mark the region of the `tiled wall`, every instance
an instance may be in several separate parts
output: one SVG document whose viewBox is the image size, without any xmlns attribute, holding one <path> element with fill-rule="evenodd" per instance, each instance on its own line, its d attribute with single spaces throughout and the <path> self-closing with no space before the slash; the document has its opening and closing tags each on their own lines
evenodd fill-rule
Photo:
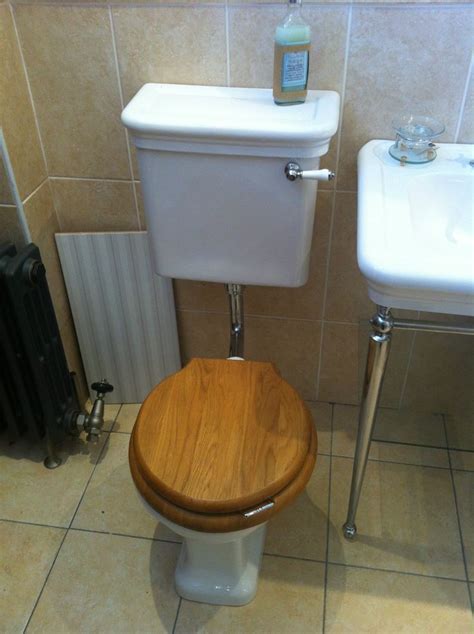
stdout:
<svg viewBox="0 0 474 634">
<path fill-rule="evenodd" d="M 0 4 L 0 123 L 6 142 L 24 211 L 32 239 L 40 248 L 46 268 L 52 296 L 70 369 L 75 370 L 78 376 L 78 386 L 81 398 L 85 396 L 83 371 L 70 311 L 54 241 L 54 233 L 60 229 L 53 202 L 51 184 L 49 180 L 34 110 L 30 97 L 28 84 L 21 52 L 10 7 L 6 4 Z M 3 197 L 0 206 L 0 241 L 10 239 L 19 244 L 23 242 L 17 218 L 17 212 L 6 186 L 5 176 L 1 177 Z M 4 168 L 0 158 L 0 170 L 4 175 Z"/>
<path fill-rule="evenodd" d="M 470 50 L 473 33 L 473 8 L 466 3 L 372 3 L 337 1 L 305 4 L 305 15 L 313 30 L 310 88 L 337 89 L 343 100 L 341 127 L 323 164 L 337 171 L 337 181 L 323 185 L 319 190 L 310 280 L 302 289 L 248 288 L 246 292 L 247 330 L 246 357 L 272 359 L 306 398 L 356 403 L 368 330 L 360 325 L 373 311 L 355 261 L 356 155 L 361 145 L 371 138 L 391 138 L 390 120 L 397 114 L 413 111 L 437 116 L 447 124 L 443 141 L 474 142 L 473 87 Z M 283 3 L 241 2 L 59 2 L 47 2 L 11 2 L 30 83 L 60 228 L 65 231 L 88 230 L 136 229 L 145 227 L 135 156 L 119 120 L 121 108 L 145 81 L 271 87 L 274 27 L 285 13 Z M 439 335 L 396 333 L 383 398 L 385 405 L 415 404 L 433 410 L 473 409 L 474 357 L 471 338 Z M 227 354 L 228 327 L 226 296 L 221 285 L 177 281 L 175 286 L 183 357 Z"/>
</svg>

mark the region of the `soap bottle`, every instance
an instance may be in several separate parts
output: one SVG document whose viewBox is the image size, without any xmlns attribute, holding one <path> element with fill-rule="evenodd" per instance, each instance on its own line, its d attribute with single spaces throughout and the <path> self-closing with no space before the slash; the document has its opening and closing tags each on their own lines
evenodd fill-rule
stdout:
<svg viewBox="0 0 474 634">
<path fill-rule="evenodd" d="M 288 12 L 283 22 L 277 26 L 275 34 L 274 69 L 273 84 L 273 95 L 275 103 L 279 105 L 287 105 L 301 103 L 305 101 L 307 93 L 307 86 L 309 67 L 309 55 L 311 39 L 311 27 L 306 23 L 301 15 L 302 0 L 288 0 Z"/>
</svg>

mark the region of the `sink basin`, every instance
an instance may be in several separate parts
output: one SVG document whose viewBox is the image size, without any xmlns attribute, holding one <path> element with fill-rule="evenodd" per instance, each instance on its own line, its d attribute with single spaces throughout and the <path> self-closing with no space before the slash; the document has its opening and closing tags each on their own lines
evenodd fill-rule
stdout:
<svg viewBox="0 0 474 634">
<path fill-rule="evenodd" d="M 474 145 L 439 144 L 438 157 L 431 163 L 403 166 L 388 154 L 392 141 L 375 140 L 368 143 L 360 150 L 358 158 L 358 265 L 367 281 L 370 299 L 383 306 L 474 316 L 474 167 L 470 163 L 474 158 Z"/>
</svg>

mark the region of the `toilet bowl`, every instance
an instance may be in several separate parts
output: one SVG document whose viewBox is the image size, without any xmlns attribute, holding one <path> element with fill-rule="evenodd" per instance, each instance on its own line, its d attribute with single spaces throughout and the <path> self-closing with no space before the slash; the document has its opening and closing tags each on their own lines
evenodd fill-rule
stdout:
<svg viewBox="0 0 474 634">
<path fill-rule="evenodd" d="M 267 521 L 294 500 L 305 487 L 314 467 L 317 449 L 317 436 L 309 411 L 297 393 L 280 375 L 272 363 L 211 359 L 193 359 L 184 369 L 166 379 L 151 392 L 142 405 L 131 436 L 129 456 L 131 472 L 136 486 L 148 509 L 157 519 L 184 539 L 175 575 L 176 589 L 181 596 L 191 600 L 215 604 L 242 605 L 250 601 L 255 595 Z"/>
</svg>

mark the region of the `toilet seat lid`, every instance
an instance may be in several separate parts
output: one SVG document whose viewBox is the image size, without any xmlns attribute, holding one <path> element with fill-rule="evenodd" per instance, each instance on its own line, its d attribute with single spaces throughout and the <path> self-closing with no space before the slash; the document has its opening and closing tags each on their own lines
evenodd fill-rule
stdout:
<svg viewBox="0 0 474 634">
<path fill-rule="evenodd" d="M 307 457 L 311 442 L 312 422 L 309 412 L 299 395 L 280 375 L 272 363 L 210 359 L 193 359 L 184 369 L 169 377 L 152 391 L 143 404 L 133 431 L 134 450 L 137 466 L 150 487 L 173 503 L 184 508 L 204 513 L 227 513 L 251 508 L 279 492 L 295 478 Z"/>
</svg>

